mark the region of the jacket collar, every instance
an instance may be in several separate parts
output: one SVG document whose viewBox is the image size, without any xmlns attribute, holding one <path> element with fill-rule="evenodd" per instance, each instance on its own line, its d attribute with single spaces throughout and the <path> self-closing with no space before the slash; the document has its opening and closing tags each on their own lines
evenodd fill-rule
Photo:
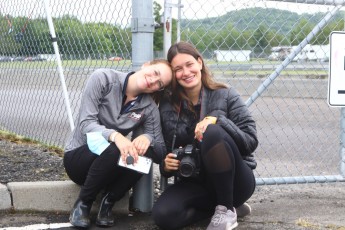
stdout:
<svg viewBox="0 0 345 230">
<path fill-rule="evenodd" d="M 135 71 L 131 71 L 133 72 L 130 72 L 126 75 L 121 75 L 123 76 L 119 77 L 119 80 L 121 84 L 122 90 L 122 96 L 124 99 L 126 95 L 125 94 L 127 86 L 129 76 L 130 76 L 135 73 Z M 137 104 L 137 106 L 140 105 L 140 108 L 143 108 L 153 103 L 153 100 L 151 100 L 151 96 L 148 94 L 142 94 L 137 97 L 140 97 L 140 103 Z"/>
<path fill-rule="evenodd" d="M 202 121 L 207 114 L 207 107 L 208 103 L 209 99 L 208 101 L 209 90 L 203 86 L 201 90 L 201 102 L 200 117 L 200 121 L 201 119 Z"/>
</svg>

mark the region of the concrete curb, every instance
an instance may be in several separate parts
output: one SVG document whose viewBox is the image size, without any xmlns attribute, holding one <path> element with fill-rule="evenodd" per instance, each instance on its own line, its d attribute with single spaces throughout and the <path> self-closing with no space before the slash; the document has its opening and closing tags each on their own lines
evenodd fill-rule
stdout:
<svg viewBox="0 0 345 230">
<path fill-rule="evenodd" d="M 6 210 L 11 208 L 11 197 L 10 193 L 5 185 L 1 184 L 0 185 L 0 210 Z"/>
<path fill-rule="evenodd" d="M 258 186 L 253 195 L 248 202 L 252 206 L 252 211 L 251 215 L 238 219 L 239 225 L 238 229 L 244 230 L 253 229 L 264 229 L 268 230 L 287 229 L 305 230 L 306 229 L 345 229 L 344 219 L 345 217 L 345 205 L 344 201 L 345 193 L 345 183 L 330 183 L 314 184 L 290 184 L 275 186 Z M 19 210 L 33 210 L 42 211 L 42 204 L 45 210 L 61 209 L 62 219 L 59 223 L 63 223 L 67 222 L 69 212 L 79 191 L 79 187 L 70 181 L 53 181 L 49 182 L 14 182 L 7 185 L 0 185 L 0 211 L 10 209 Z M 116 204 L 113 210 L 116 217 L 116 229 L 141 229 L 145 230 L 158 229 L 150 215 L 138 213 L 132 216 L 128 216 L 128 196 Z M 35 222 L 44 223 L 51 222 L 46 217 L 59 216 L 54 213 L 41 212 L 29 217 L 25 212 L 18 211 L 18 212 L 0 215 L 0 227 L 18 226 L 18 223 L 30 223 Z M 210 220 L 206 220 L 186 228 L 188 230 L 205 229 Z M 97 204 L 92 206 L 96 211 Z M 13 205 L 11 202 L 11 195 L 13 198 Z M 58 195 L 59 201 L 55 201 Z M 55 204 L 60 201 L 63 204 Z M 44 190 L 46 194 L 42 193 Z"/>
<path fill-rule="evenodd" d="M 6 185 L 0 184 L 0 210 L 7 210 L 12 209 L 20 211 L 45 211 L 70 212 L 71 209 L 80 191 L 80 187 L 73 182 L 68 180 L 66 181 L 50 181 L 28 182 L 11 182 Z M 128 211 L 128 196 L 126 196 L 118 202 L 117 201 L 115 208 L 122 211 Z M 99 196 L 92 208 L 93 212 L 98 210 L 100 198 Z"/>
</svg>

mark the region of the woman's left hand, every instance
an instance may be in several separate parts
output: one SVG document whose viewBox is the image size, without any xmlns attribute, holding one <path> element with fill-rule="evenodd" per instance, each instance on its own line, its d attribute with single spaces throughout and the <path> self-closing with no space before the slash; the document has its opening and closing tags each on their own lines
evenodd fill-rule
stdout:
<svg viewBox="0 0 345 230">
<path fill-rule="evenodd" d="M 198 123 L 197 124 L 195 130 L 195 139 L 196 139 L 200 142 L 201 142 L 203 138 L 203 134 L 206 130 L 209 124 L 215 124 L 217 119 L 216 117 L 205 117 L 203 120 Z"/>
<path fill-rule="evenodd" d="M 132 141 L 132 142 L 138 153 L 138 155 L 144 155 L 149 147 L 150 145 L 150 141 L 145 135 L 141 135 L 137 137 Z"/>
</svg>

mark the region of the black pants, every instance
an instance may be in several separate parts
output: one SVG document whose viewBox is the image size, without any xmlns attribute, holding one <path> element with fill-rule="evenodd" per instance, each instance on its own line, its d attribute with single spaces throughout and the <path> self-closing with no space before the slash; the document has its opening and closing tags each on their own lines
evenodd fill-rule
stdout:
<svg viewBox="0 0 345 230">
<path fill-rule="evenodd" d="M 131 187 L 135 185 L 137 181 L 141 178 L 141 173 L 118 166 L 118 161 L 120 153 L 115 144 L 111 143 L 109 147 L 98 156 L 90 151 L 87 145 L 82 146 L 74 150 L 64 153 L 64 166 L 68 175 L 72 181 L 81 186 L 81 190 L 79 195 L 79 199 L 91 203 L 95 200 L 98 193 L 103 190 L 106 192 L 111 192 L 112 196 L 115 201 L 120 200 Z"/>
<path fill-rule="evenodd" d="M 153 219 L 158 226 L 163 229 L 178 229 L 206 218 L 208 218 L 213 215 L 216 205 L 222 205 L 226 206 L 230 209 L 241 205 L 250 198 L 255 189 L 255 178 L 253 172 L 242 159 L 237 146 L 232 138 L 218 125 L 209 125 L 204 135 L 201 145 L 201 155 L 202 159 L 201 178 L 194 179 L 190 178 L 178 180 L 176 183 L 168 187 L 158 199 L 154 205 L 152 212 Z"/>
</svg>

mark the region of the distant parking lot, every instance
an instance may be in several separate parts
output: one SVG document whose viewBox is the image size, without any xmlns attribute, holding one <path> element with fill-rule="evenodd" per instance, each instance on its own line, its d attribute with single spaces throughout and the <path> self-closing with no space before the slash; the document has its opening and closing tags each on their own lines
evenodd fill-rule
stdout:
<svg viewBox="0 0 345 230">
<path fill-rule="evenodd" d="M 0 56 L 0 62 L 8 62 L 25 61 L 47 61 L 47 59 L 45 58 L 40 57 L 36 56 L 32 57 L 31 56 L 27 57 L 19 56 L 12 57 L 6 56 Z"/>
</svg>

